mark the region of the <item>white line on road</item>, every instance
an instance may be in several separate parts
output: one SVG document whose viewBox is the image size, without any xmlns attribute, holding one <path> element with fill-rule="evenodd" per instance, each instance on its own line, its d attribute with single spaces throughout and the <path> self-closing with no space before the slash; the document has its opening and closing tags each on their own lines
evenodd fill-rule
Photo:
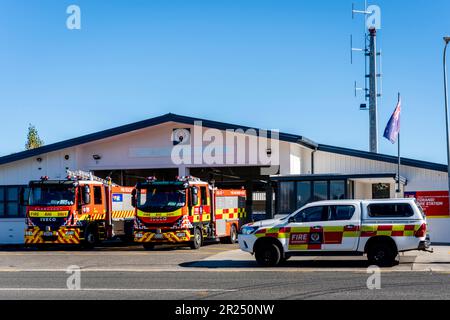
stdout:
<svg viewBox="0 0 450 320">
<path fill-rule="evenodd" d="M 148 292 L 235 292 L 239 290 L 233 289 L 188 289 L 178 288 L 180 289 L 174 288 L 144 288 L 140 289 L 136 288 L 84 288 L 72 290 L 65 288 L 0 288 L 0 292 L 11 291 L 56 291 L 60 292 L 62 291 L 66 292 L 66 291 L 70 292 L 85 291 L 125 291 Z"/>
</svg>

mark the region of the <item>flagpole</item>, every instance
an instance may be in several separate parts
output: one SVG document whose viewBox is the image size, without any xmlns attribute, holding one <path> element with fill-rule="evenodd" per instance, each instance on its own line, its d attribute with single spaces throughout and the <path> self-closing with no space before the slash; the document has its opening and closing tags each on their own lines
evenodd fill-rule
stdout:
<svg viewBox="0 0 450 320">
<path fill-rule="evenodd" d="M 400 141 L 401 134 L 399 130 L 398 139 L 398 159 L 397 178 L 397 182 L 398 184 L 397 191 L 399 197 L 401 193 L 401 181 L 400 177 L 401 159 L 401 151 L 400 147 L 401 147 Z M 399 92 L 398 95 L 398 103 L 400 103 L 401 96 Z"/>
</svg>

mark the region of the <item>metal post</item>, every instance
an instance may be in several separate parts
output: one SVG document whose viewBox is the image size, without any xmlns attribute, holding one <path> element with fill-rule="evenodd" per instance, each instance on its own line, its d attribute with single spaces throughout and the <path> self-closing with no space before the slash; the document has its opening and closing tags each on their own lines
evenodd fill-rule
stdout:
<svg viewBox="0 0 450 320">
<path fill-rule="evenodd" d="M 449 194 L 450 197 L 450 137 L 449 126 L 450 118 L 449 120 L 448 99 L 448 93 L 447 76 L 446 55 L 448 45 L 450 41 L 450 37 L 444 37 L 444 40 L 446 44 L 445 46 L 443 59 L 444 75 L 444 83 L 445 101 L 446 123 L 446 127 L 447 149 L 448 170 L 448 174 Z M 450 206 L 449 209 L 450 211 Z"/>
<path fill-rule="evenodd" d="M 377 107 L 377 100 L 378 96 L 377 85 L 377 58 L 376 35 L 376 30 L 377 29 L 373 28 L 369 30 L 370 32 L 370 42 L 369 57 L 370 63 L 369 86 L 369 100 L 370 134 L 370 152 L 378 153 L 378 130 Z"/>
<path fill-rule="evenodd" d="M 401 134 L 399 131 L 398 138 L 398 159 L 397 178 L 397 184 L 398 182 L 397 193 L 400 194 L 401 192 L 401 181 L 400 177 L 401 161 L 401 153 L 400 148 L 401 144 L 400 143 L 401 139 Z M 400 103 L 400 99 L 401 99 L 400 93 L 398 93 L 398 103 Z"/>
</svg>

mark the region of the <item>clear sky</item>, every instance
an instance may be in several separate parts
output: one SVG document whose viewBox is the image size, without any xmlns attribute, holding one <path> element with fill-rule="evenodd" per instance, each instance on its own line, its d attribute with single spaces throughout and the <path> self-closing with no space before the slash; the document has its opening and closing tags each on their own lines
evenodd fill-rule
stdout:
<svg viewBox="0 0 450 320">
<path fill-rule="evenodd" d="M 172 112 L 185 115 L 300 134 L 320 143 L 364 150 L 368 150 L 368 113 L 358 110 L 363 97 L 354 98 L 352 82 L 364 80 L 364 60 L 360 54 L 350 66 L 349 37 L 353 33 L 356 46 L 363 44 L 363 18 L 351 19 L 351 0 L 109 0 L 0 0 L 0 156 L 24 150 L 28 123 L 34 124 L 47 144 Z M 450 0 L 379 0 L 371 2 L 382 7 L 382 29 L 379 34 L 383 52 L 384 96 L 380 102 L 379 118 L 380 152 L 395 155 L 397 147 L 381 137 L 385 126 L 395 107 L 397 92 L 401 91 L 403 98 L 402 131 L 402 151 L 404 156 L 446 164 L 445 123 L 442 62 L 443 36 L 450 33 Z M 80 5 L 82 15 L 82 30 L 66 29 L 66 8 L 72 4 Z M 364 1 L 353 0 L 361 9 Z"/>
</svg>

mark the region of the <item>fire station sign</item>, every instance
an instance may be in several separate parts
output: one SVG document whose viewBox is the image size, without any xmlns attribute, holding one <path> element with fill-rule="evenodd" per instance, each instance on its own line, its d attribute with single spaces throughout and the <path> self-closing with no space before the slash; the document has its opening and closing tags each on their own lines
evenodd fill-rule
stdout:
<svg viewBox="0 0 450 320">
<path fill-rule="evenodd" d="M 405 197 L 412 198 L 416 198 L 422 207 L 427 217 L 432 218 L 450 218 L 449 205 L 449 195 L 448 191 L 420 191 L 418 192 L 405 192 Z"/>
</svg>

